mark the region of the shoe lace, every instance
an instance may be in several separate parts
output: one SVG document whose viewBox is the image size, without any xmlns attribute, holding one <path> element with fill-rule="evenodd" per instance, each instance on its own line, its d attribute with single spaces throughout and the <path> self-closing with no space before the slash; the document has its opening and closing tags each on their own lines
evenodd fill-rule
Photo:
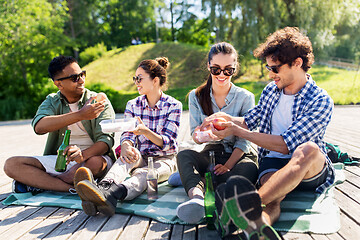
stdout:
<svg viewBox="0 0 360 240">
<path fill-rule="evenodd" d="M 106 179 L 108 180 L 103 180 L 97 185 L 99 186 L 105 190 L 109 189 L 113 183 L 115 181 L 111 179 Z"/>
</svg>

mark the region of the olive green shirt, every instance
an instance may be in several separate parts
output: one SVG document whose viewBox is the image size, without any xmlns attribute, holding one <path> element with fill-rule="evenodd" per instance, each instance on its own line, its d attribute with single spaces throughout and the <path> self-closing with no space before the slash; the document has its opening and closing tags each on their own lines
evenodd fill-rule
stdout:
<svg viewBox="0 0 360 240">
<path fill-rule="evenodd" d="M 101 141 L 106 143 L 110 149 L 106 154 L 110 156 L 115 161 L 115 156 L 113 152 L 112 148 L 114 144 L 114 134 L 107 134 L 102 132 L 101 127 L 99 123 L 103 120 L 108 119 L 115 119 L 115 113 L 113 108 L 110 102 L 106 101 L 104 110 L 97 118 L 90 120 L 82 120 L 81 122 L 87 132 L 94 143 Z M 59 91 L 56 93 L 49 94 L 39 107 L 35 116 L 32 121 L 32 127 L 35 129 L 36 124 L 44 117 L 48 116 L 59 115 L 65 114 L 70 112 L 69 104 L 64 96 Z M 57 150 L 61 144 L 67 127 L 65 127 L 55 131 L 49 132 L 45 149 L 43 155 L 57 155 Z M 82 108 L 89 98 L 97 95 L 97 93 L 86 89 L 85 90 L 79 102 L 79 109 Z"/>
</svg>

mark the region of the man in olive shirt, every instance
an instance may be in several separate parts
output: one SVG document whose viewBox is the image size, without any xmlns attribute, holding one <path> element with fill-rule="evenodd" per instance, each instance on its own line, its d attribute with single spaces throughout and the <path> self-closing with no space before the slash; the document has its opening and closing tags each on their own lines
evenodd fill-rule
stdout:
<svg viewBox="0 0 360 240">
<path fill-rule="evenodd" d="M 72 57 L 64 56 L 58 56 L 53 59 L 49 65 L 48 71 L 51 78 L 59 90 L 59 92 L 48 95 L 38 109 L 37 113 L 32 121 L 32 125 L 36 134 L 49 134 L 44 152 L 44 156 L 36 156 L 30 157 L 18 156 L 9 158 L 5 163 L 4 168 L 5 173 L 10 177 L 14 179 L 13 184 L 13 192 L 34 192 L 44 190 L 62 191 L 64 192 L 71 191 L 73 187 L 73 177 L 78 167 L 83 166 L 90 168 L 95 177 L 101 177 L 111 166 L 115 159 L 112 150 L 114 143 L 113 135 L 103 133 L 99 124 L 103 119 L 115 119 L 115 113 L 111 104 L 107 99 L 96 103 L 95 99 L 97 94 L 85 88 L 85 80 L 86 72 L 82 71 L 76 60 Z M 60 173 L 55 171 L 55 164 L 57 156 L 57 150 L 64 138 L 64 134 L 67 129 L 71 130 L 70 143 L 65 151 L 67 159 L 67 171 Z"/>
</svg>

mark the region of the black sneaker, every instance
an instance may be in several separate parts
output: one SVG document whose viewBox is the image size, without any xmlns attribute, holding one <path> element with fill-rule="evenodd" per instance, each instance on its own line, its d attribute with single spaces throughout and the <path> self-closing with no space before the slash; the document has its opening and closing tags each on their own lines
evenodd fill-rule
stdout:
<svg viewBox="0 0 360 240">
<path fill-rule="evenodd" d="M 24 184 L 18 181 L 14 180 L 13 179 L 12 186 L 12 192 L 17 193 L 25 193 L 30 192 L 34 194 L 37 194 L 45 191 L 45 190 L 30 186 Z"/>
<path fill-rule="evenodd" d="M 215 213 L 215 226 L 217 230 L 219 235 L 223 238 L 226 236 L 228 237 L 225 239 L 229 239 L 229 235 L 236 231 L 238 228 L 235 226 L 230 218 L 230 216 L 225 208 L 224 203 L 223 205 L 223 200 L 225 196 L 225 191 L 226 185 L 227 184 L 223 183 L 216 188 L 215 195 L 215 204 L 216 208 Z"/>
<path fill-rule="evenodd" d="M 87 180 L 93 184 L 95 184 L 94 178 L 92 173 L 90 169 L 85 167 L 82 167 L 78 168 L 74 176 L 74 186 L 79 196 L 82 201 L 82 208 L 85 213 L 90 216 L 95 216 L 98 212 L 98 211 L 95 204 L 91 202 L 86 200 L 86 196 L 82 195 L 82 192 L 79 192 L 77 188 L 77 184 L 82 181 L 85 180 Z"/>
<path fill-rule="evenodd" d="M 117 200 L 122 200 L 126 197 L 127 193 L 125 186 L 121 185 L 117 185 L 112 182 L 103 181 L 99 183 L 99 186 L 87 180 L 83 180 L 78 183 L 76 187 L 77 192 L 84 202 L 90 202 L 94 204 L 97 210 L 107 216 L 111 216 L 115 214 L 116 204 L 117 206 Z"/>
<path fill-rule="evenodd" d="M 243 230 L 249 240 L 258 240 L 262 236 L 267 240 L 277 240 L 281 239 L 277 232 L 269 225 L 264 222 L 262 215 L 262 211 L 261 200 L 254 185 L 247 179 L 241 176 L 233 176 L 228 179 L 226 183 L 224 200 L 223 202 L 232 222 L 239 228 Z"/>
</svg>

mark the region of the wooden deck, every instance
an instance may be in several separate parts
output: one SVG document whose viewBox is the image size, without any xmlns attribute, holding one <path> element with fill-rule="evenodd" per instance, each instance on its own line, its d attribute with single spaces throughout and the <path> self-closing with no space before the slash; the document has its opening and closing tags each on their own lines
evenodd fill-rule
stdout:
<svg viewBox="0 0 360 240">
<path fill-rule="evenodd" d="M 0 204 L 0 239 L 110 239 L 170 239 L 174 240 L 189 239 L 193 240 L 208 239 L 219 239 L 215 231 L 209 231 L 204 225 L 190 226 L 163 224 L 147 218 L 129 215 L 117 214 L 110 218 L 102 216 L 89 217 L 80 210 L 74 210 L 62 208 L 48 207 L 4 206 Z M 336 188 L 336 199 L 341 209 L 341 228 L 338 233 L 329 235 L 282 233 L 283 239 L 312 239 L 319 240 L 332 239 L 336 240 L 345 239 L 360 239 L 360 166 L 347 166 L 345 171 L 347 180 Z M 41 155 L 46 141 L 46 136 L 36 136 L 30 126 L 30 120 L 26 121 L 0 122 L 0 134 L 3 142 L 0 146 L 0 165 L 3 166 L 5 160 L 10 156 L 21 155 L 29 156 L 34 155 Z M 326 141 L 340 145 L 343 151 L 356 156 L 360 156 L 360 106 L 336 106 L 333 119 L 326 133 Z M 11 179 L 6 176 L 1 166 L 0 173 L 0 200 L 4 199 L 11 193 Z M 190 138 L 188 126 L 188 112 L 183 113 L 181 132 L 179 137 L 181 144 Z"/>
</svg>

